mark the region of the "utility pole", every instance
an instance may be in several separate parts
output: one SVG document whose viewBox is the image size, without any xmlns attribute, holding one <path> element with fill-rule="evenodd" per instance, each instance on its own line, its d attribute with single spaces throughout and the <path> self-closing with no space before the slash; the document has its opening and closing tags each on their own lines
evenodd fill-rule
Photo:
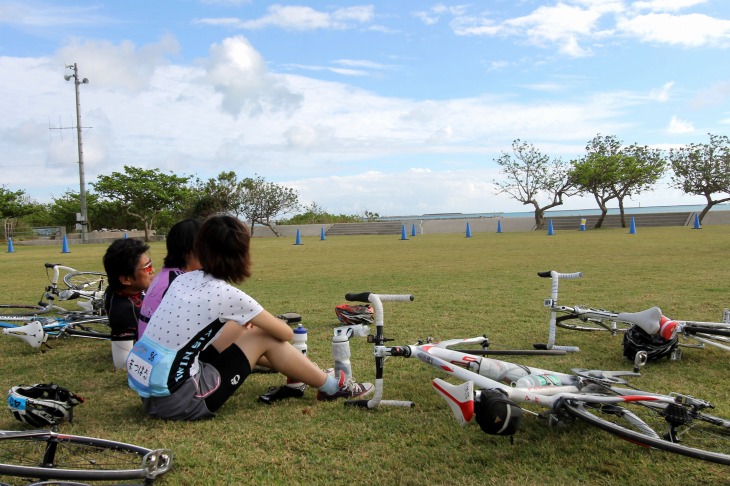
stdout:
<svg viewBox="0 0 730 486">
<path fill-rule="evenodd" d="M 73 78 L 75 87 L 75 96 L 76 104 L 78 156 L 80 187 L 80 217 L 78 222 L 81 224 L 82 234 L 82 243 L 88 243 L 87 209 L 86 198 L 86 189 L 84 169 L 82 133 L 80 104 L 79 87 L 80 84 L 89 84 L 88 78 L 79 79 L 77 64 L 73 64 L 67 64 L 65 68 L 73 70 L 73 74 L 67 74 L 63 77 L 68 81 Z"/>
</svg>

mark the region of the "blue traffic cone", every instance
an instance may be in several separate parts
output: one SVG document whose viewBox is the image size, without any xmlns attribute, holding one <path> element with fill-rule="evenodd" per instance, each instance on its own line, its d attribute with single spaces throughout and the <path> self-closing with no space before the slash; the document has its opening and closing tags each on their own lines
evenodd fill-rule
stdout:
<svg viewBox="0 0 730 486">
<path fill-rule="evenodd" d="M 549 236 L 550 236 L 554 235 L 554 231 L 553 224 L 552 220 L 549 220 L 548 235 Z"/>
<path fill-rule="evenodd" d="M 402 224 L 401 238 L 399 239 L 404 240 L 408 240 L 406 233 L 405 224 Z"/>
<path fill-rule="evenodd" d="M 70 253 L 67 237 L 68 236 L 64 235 L 62 249 L 62 253 Z"/>
<path fill-rule="evenodd" d="M 636 234 L 636 229 L 635 220 L 633 216 L 631 220 L 629 235 L 630 234 Z"/>
<path fill-rule="evenodd" d="M 695 215 L 695 217 L 693 229 L 701 229 L 700 221 L 699 216 L 696 212 Z"/>
<path fill-rule="evenodd" d="M 14 249 L 12 239 L 10 236 L 8 239 L 8 248 L 7 252 L 9 253 L 13 253 L 14 251 Z"/>
<path fill-rule="evenodd" d="M 127 233 L 125 232 L 123 236 L 124 239 L 127 239 L 128 237 Z"/>
<path fill-rule="evenodd" d="M 497 231 L 497 233 L 502 233 L 502 231 L 501 220 L 498 220 Z"/>
<path fill-rule="evenodd" d="M 412 226 L 411 232 L 411 236 L 415 237 L 417 234 L 416 227 L 414 223 Z"/>
<path fill-rule="evenodd" d="M 301 238 L 300 230 L 298 229 L 297 228 L 295 244 L 293 245 L 302 245 Z"/>
<path fill-rule="evenodd" d="M 320 240 L 322 241 L 326 240 L 325 231 L 323 226 L 321 229 Z"/>
<path fill-rule="evenodd" d="M 466 227 L 466 232 L 465 236 L 466 238 L 470 238 L 472 236 L 471 232 L 470 223 L 467 222 Z"/>
</svg>

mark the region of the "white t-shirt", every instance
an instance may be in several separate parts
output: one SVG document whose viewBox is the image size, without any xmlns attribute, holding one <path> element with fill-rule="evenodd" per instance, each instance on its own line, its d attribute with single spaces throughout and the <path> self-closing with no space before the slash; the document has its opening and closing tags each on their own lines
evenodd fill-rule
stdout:
<svg viewBox="0 0 730 486">
<path fill-rule="evenodd" d="M 173 392 L 185 380 L 197 374 L 199 369 L 198 354 L 214 340 L 226 322 L 232 320 L 242 325 L 247 323 L 263 310 L 261 305 L 241 290 L 200 270 L 181 274 L 173 281 L 152 317 L 142 338 L 136 343 L 127 360 L 128 381 L 130 386 L 143 397 L 166 396 Z"/>
</svg>

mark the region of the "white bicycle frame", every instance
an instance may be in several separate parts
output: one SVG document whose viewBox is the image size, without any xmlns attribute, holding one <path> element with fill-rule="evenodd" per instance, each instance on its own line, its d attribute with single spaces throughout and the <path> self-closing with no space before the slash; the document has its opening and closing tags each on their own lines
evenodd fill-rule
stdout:
<svg viewBox="0 0 730 486">
<path fill-rule="evenodd" d="M 44 297 L 50 301 L 54 301 L 57 295 L 59 301 L 76 300 L 76 304 L 85 311 L 91 313 L 95 312 L 93 301 L 103 299 L 104 291 L 92 289 L 88 290 L 84 289 L 65 289 L 59 290 L 58 284 L 61 272 L 72 273 L 78 271 L 74 268 L 58 264 L 46 263 L 44 267 L 53 271 L 50 285 L 46 287 Z M 67 309 L 51 304 L 52 308 L 58 311 L 65 312 Z M 41 300 L 38 305 L 49 305 Z"/>
</svg>

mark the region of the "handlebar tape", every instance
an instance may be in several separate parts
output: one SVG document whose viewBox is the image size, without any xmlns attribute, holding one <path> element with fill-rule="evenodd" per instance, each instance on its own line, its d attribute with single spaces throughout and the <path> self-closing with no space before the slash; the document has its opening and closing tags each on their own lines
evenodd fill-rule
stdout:
<svg viewBox="0 0 730 486">
<path fill-rule="evenodd" d="M 561 273 L 555 272 L 559 279 L 571 279 L 578 278 L 582 277 L 582 272 L 568 273 Z M 537 276 L 544 278 L 551 278 L 553 271 L 548 271 L 544 272 L 537 272 Z"/>
<path fill-rule="evenodd" d="M 369 296 L 372 292 L 363 292 L 359 293 L 348 293 L 344 296 L 347 301 L 360 302 L 366 303 L 369 302 Z"/>
</svg>

